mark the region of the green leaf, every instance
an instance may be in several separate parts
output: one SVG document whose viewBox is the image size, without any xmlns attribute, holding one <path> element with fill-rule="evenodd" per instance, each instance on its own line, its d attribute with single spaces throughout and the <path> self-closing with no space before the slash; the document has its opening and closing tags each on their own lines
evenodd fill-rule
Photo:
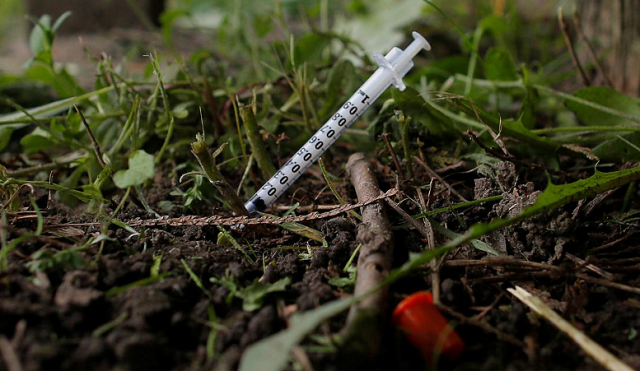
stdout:
<svg viewBox="0 0 640 371">
<path fill-rule="evenodd" d="M 575 97 L 626 113 L 635 116 L 640 116 L 640 107 L 634 99 L 620 92 L 610 88 L 604 87 L 587 87 L 574 93 Z M 609 126 L 620 125 L 635 125 L 633 122 L 623 117 L 613 115 L 593 107 L 574 101 L 566 100 L 566 106 L 573 112 L 584 122 L 588 125 L 596 125 L 600 126 L 605 125 Z"/>
<path fill-rule="evenodd" d="M 54 142 L 52 138 L 50 133 L 38 127 L 29 134 L 23 137 L 20 142 L 24 149 L 28 153 L 32 153 L 47 149 L 54 145 Z"/>
<path fill-rule="evenodd" d="M 478 239 L 473 239 L 471 243 L 473 247 L 479 250 L 495 256 L 500 256 L 501 254 L 499 253 L 488 244 Z M 428 218 L 431 222 L 431 224 L 436 231 L 440 233 L 449 238 L 453 239 L 458 237 L 461 235 L 452 231 L 438 223 L 434 220 L 428 216 Z"/>
<path fill-rule="evenodd" d="M 513 60 L 507 51 L 499 48 L 492 48 L 486 53 L 483 65 L 484 65 L 484 75 L 488 80 L 497 81 L 514 81 L 519 79 Z"/>
<path fill-rule="evenodd" d="M 67 11 L 64 13 L 59 17 L 51 28 L 51 32 L 52 31 L 54 35 L 59 29 L 67 18 L 69 18 L 72 14 L 72 12 L 71 11 Z"/>
<path fill-rule="evenodd" d="M 131 154 L 129 160 L 129 170 L 121 170 L 115 173 L 113 178 L 115 183 L 118 188 L 124 189 L 131 186 L 140 185 L 146 180 L 154 176 L 154 157 L 142 150 L 138 150 Z"/>
<path fill-rule="evenodd" d="M 424 99 L 418 91 L 408 86 L 403 92 L 397 89 L 392 89 L 392 96 L 399 110 L 401 110 L 405 115 L 413 118 L 414 122 L 418 122 L 427 127 L 430 133 L 436 136 L 442 136 L 445 134 L 455 135 L 451 128 L 443 124 L 442 120 L 435 118 L 426 107 L 425 97 Z"/>
<path fill-rule="evenodd" d="M 11 138 L 12 132 L 13 134 L 14 128 L 12 127 L 4 127 L 0 126 L 0 151 L 2 151 L 8 144 Z"/>
<path fill-rule="evenodd" d="M 351 62 L 347 60 L 341 60 L 335 65 L 330 70 L 326 87 L 325 101 L 321 111 L 321 116 L 329 116 L 335 109 L 337 104 L 345 99 L 348 94 L 351 94 L 355 87 L 354 82 L 357 72 Z"/>
<path fill-rule="evenodd" d="M 490 15 L 486 16 L 480 21 L 479 26 L 485 30 L 491 32 L 496 36 L 504 34 L 509 31 L 509 26 L 506 21 L 504 16 L 499 15 L 495 14 Z"/>
<path fill-rule="evenodd" d="M 43 15 L 38 21 L 34 21 L 35 25 L 30 35 L 29 42 L 30 47 L 34 54 L 37 55 L 41 54 L 43 52 L 50 50 L 51 46 L 47 35 L 51 22 L 51 18 L 47 15 Z"/>
<path fill-rule="evenodd" d="M 239 366 L 239 371 L 251 371 L 255 370 L 268 371 L 278 371 L 284 369 L 287 363 L 291 349 L 299 343 L 308 334 L 323 322 L 349 308 L 354 300 L 350 297 L 325 304 L 313 310 L 302 313 L 297 313 L 293 315 L 290 321 L 291 326 L 286 330 L 258 342 L 248 347 L 245 351 Z"/>
<path fill-rule="evenodd" d="M 280 227 L 291 232 L 295 233 L 315 241 L 319 242 L 323 242 L 323 236 L 321 232 L 316 229 L 309 227 L 299 223 L 292 222 L 288 223 L 284 223 L 280 224 Z"/>
<path fill-rule="evenodd" d="M 240 290 L 235 295 L 243 300 L 243 311 L 253 311 L 262 307 L 264 297 L 265 297 L 270 293 L 275 292 L 284 291 L 291 282 L 291 278 L 288 277 L 281 279 L 272 284 L 264 284 L 256 280 L 250 285 Z"/>
<path fill-rule="evenodd" d="M 315 33 L 308 33 L 295 39 L 294 60 L 296 66 L 301 66 L 305 63 L 311 64 L 314 63 L 318 63 L 321 59 L 324 49 L 330 45 L 331 39 L 325 36 Z"/>
<path fill-rule="evenodd" d="M 555 153 L 561 146 L 560 144 L 534 133 L 524 126 L 520 119 L 516 121 L 512 120 L 502 120 L 494 114 L 491 114 L 479 107 L 474 107 L 471 103 L 464 101 L 458 101 L 459 105 L 466 113 L 472 117 L 478 116 L 482 119 L 483 123 L 491 127 L 496 133 L 501 131 L 503 135 L 509 136 L 529 144 L 535 149 Z M 501 129 L 500 124 L 502 124 L 502 131 Z M 455 118 L 460 119 L 459 116 Z"/>
<path fill-rule="evenodd" d="M 189 15 L 188 12 L 181 9 L 170 9 L 163 12 L 160 18 L 160 20 L 162 27 L 162 35 L 165 42 L 170 45 L 173 45 L 173 28 L 174 24 L 178 19 Z"/>
<path fill-rule="evenodd" d="M 506 219 L 499 219 L 487 224 L 481 223 L 472 226 L 466 234 L 452 240 L 443 247 L 450 248 L 456 247 L 469 242 L 491 232 L 517 223 L 534 216 L 542 213 L 557 209 L 571 202 L 577 201 L 588 197 L 592 197 L 600 193 L 619 187 L 623 186 L 633 181 L 640 179 L 640 166 L 632 168 L 608 173 L 604 173 L 596 170 L 595 174 L 589 178 L 580 180 L 569 184 L 559 185 L 549 184 L 543 193 L 539 196 L 534 204 L 528 207 L 520 214 L 514 217 Z"/>
<path fill-rule="evenodd" d="M 625 161 L 636 161 L 640 160 L 640 151 L 637 149 L 640 148 L 640 133 L 632 133 L 622 136 L 615 136 L 615 135 L 599 144 L 591 150 L 591 153 L 599 158 L 607 160 L 609 159 Z"/>
<path fill-rule="evenodd" d="M 138 287 L 143 287 L 150 284 L 160 281 L 169 276 L 169 272 L 165 272 L 156 276 L 152 276 L 121 286 L 112 287 L 112 288 L 105 292 L 105 296 L 110 297 L 116 296 L 133 288 Z"/>
</svg>

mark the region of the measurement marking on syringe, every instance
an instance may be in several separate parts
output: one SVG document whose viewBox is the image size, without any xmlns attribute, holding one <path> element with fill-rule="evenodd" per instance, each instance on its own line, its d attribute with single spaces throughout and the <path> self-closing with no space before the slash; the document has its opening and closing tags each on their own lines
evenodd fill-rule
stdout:
<svg viewBox="0 0 640 371">
<path fill-rule="evenodd" d="M 374 55 L 380 67 L 331 117 L 285 164 L 282 168 L 275 173 L 250 199 L 245 205 L 250 212 L 263 210 L 279 197 L 338 139 L 391 84 L 402 90 L 405 88 L 401 78 L 413 67 L 412 58 L 422 49 L 431 49 L 428 43 L 422 36 L 413 32 L 414 41 L 403 51 L 394 47 L 386 56 Z"/>
</svg>

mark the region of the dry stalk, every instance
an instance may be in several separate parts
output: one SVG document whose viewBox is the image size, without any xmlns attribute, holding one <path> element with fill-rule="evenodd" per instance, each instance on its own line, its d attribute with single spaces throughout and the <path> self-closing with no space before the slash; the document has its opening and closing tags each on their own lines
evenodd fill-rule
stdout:
<svg viewBox="0 0 640 371">
<path fill-rule="evenodd" d="M 193 154 L 197 159 L 207 178 L 229 204 L 232 210 L 237 214 L 241 216 L 250 216 L 250 214 L 245 207 L 243 203 L 233 189 L 220 172 L 215 162 L 214 156 L 209 151 L 202 134 L 196 134 L 196 141 L 191 144 Z"/>
<path fill-rule="evenodd" d="M 247 137 L 253 153 L 253 155 L 263 176 L 263 180 L 267 180 L 276 173 L 277 170 L 273 164 L 271 158 L 266 149 L 252 108 L 251 106 L 240 105 L 239 107 L 242 120 L 243 121 Z"/>
<path fill-rule="evenodd" d="M 562 7 L 558 7 L 558 20 L 560 28 L 562 32 L 569 51 L 574 65 L 578 70 L 584 85 L 586 86 L 590 86 L 590 82 L 576 54 L 572 39 L 570 37 L 568 28 L 564 21 L 562 13 Z"/>
<path fill-rule="evenodd" d="M 87 132 L 91 142 L 94 153 L 101 167 L 104 168 L 106 165 L 103 159 L 100 147 L 95 137 L 92 132 L 88 123 L 84 115 L 77 105 L 74 104 L 74 108 L 80 117 L 83 124 Z"/>
<path fill-rule="evenodd" d="M 590 356 L 608 370 L 615 371 L 632 371 L 632 368 L 625 364 L 619 359 L 576 328 L 549 307 L 540 299 L 517 285 L 515 289 L 512 288 L 506 289 L 512 294 L 538 314 L 550 322 L 561 331 L 566 334 Z"/>
</svg>

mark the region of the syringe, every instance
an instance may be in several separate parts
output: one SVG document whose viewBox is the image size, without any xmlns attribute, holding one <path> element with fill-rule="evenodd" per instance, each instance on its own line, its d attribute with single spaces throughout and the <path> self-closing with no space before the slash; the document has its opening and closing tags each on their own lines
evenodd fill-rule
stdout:
<svg viewBox="0 0 640 371">
<path fill-rule="evenodd" d="M 430 50 L 430 46 L 426 39 L 417 32 L 412 32 L 414 40 L 404 51 L 395 46 L 385 57 L 376 52 L 373 56 L 379 67 L 365 83 L 342 106 L 307 142 L 303 147 L 299 149 L 283 167 L 279 170 L 246 202 L 245 206 L 249 212 L 263 211 L 289 188 L 343 133 L 350 125 L 354 123 L 375 100 L 392 84 L 401 91 L 406 89 L 402 79 L 413 66 L 412 60 L 422 49 Z"/>
</svg>

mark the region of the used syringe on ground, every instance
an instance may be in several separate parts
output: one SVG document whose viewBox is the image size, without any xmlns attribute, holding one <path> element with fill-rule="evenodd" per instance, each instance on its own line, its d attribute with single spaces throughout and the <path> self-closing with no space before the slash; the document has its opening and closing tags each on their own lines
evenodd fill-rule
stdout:
<svg viewBox="0 0 640 371">
<path fill-rule="evenodd" d="M 249 212 L 263 211 L 281 195 L 332 145 L 355 120 L 392 84 L 401 91 L 406 89 L 402 79 L 413 66 L 412 60 L 422 49 L 430 50 L 430 45 L 418 32 L 412 32 L 414 40 L 404 51 L 395 46 L 385 57 L 377 53 L 373 55 L 379 67 L 374 73 L 357 91 L 307 142 L 303 147 L 299 149 L 285 165 L 248 200 L 245 206 Z"/>
</svg>

